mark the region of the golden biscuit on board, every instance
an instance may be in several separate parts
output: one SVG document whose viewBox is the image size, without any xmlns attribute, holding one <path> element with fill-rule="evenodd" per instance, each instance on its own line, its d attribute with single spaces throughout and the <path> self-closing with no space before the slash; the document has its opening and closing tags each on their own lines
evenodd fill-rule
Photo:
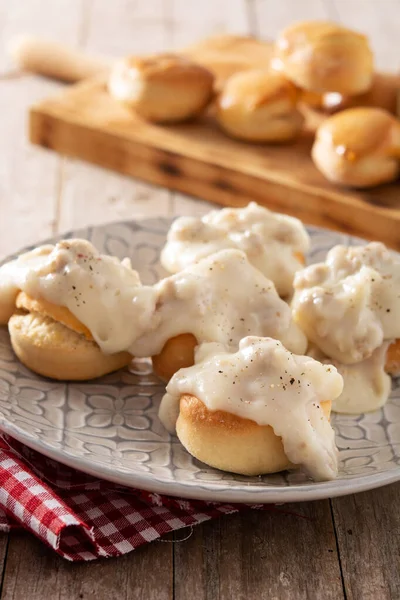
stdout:
<svg viewBox="0 0 400 600">
<path fill-rule="evenodd" d="M 236 138 L 252 142 L 285 142 L 293 139 L 298 136 L 303 124 L 303 118 L 297 107 L 299 92 L 295 86 L 282 75 L 265 70 L 253 70 L 236 74 L 229 78 L 218 97 L 216 115 L 218 123 L 225 132 Z"/>
<path fill-rule="evenodd" d="M 371 86 L 365 93 L 352 96 L 346 96 L 336 93 L 330 93 L 322 95 L 319 108 L 328 113 L 334 113 L 349 108 L 362 107 L 372 107 L 381 108 L 386 110 L 395 116 L 400 117 L 400 75 L 388 73 L 374 73 Z"/>
<path fill-rule="evenodd" d="M 373 108 L 355 108 L 345 110 L 330 117 L 323 122 L 317 130 L 316 137 L 312 150 L 312 158 L 318 169 L 332 182 L 353 187 L 369 187 L 394 180 L 400 174 L 400 121 L 383 109 Z"/>
<path fill-rule="evenodd" d="M 275 69 L 284 74 L 299 87 L 308 91 L 321 93 L 330 92 L 336 92 L 346 95 L 362 94 L 371 86 L 373 73 L 373 56 L 366 36 L 332 22 L 307 21 L 293 24 L 282 31 L 276 41 L 272 65 Z"/>
<path fill-rule="evenodd" d="M 180 400 L 180 411 L 176 426 L 176 430 L 178 438 L 187 451 L 199 460 L 210 466 L 226 471 L 251 476 L 278 472 L 294 466 L 290 462 L 285 454 L 281 438 L 276 436 L 271 426 L 262 426 L 251 420 L 242 418 L 224 411 L 210 411 L 201 400 L 191 395 L 183 395 Z M 330 414 L 331 402 L 322 402 L 321 406 L 327 419 Z"/>
<path fill-rule="evenodd" d="M 145 120 L 161 123 L 171 123 L 184 121 L 197 116 L 204 110 L 213 97 L 213 89 L 214 77 L 209 70 L 180 55 L 170 54 L 160 54 L 147 57 L 130 57 L 117 62 L 111 73 L 108 85 L 111 95 L 133 110 Z"/>
</svg>

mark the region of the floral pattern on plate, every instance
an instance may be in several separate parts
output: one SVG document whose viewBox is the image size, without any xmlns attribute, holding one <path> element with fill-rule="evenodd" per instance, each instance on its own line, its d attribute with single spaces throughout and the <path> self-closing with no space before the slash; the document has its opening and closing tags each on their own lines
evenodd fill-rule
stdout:
<svg viewBox="0 0 400 600">
<path fill-rule="evenodd" d="M 135 361 L 130 368 L 89 383 L 66 383 L 50 381 L 34 374 L 20 364 L 12 352 L 6 328 L 0 328 L 0 427 L 21 441 L 53 458 L 94 475 L 122 484 L 183 497 L 250 503 L 298 501 L 346 494 L 379 486 L 400 479 L 400 380 L 394 380 L 391 398 L 381 410 L 362 415 L 334 415 L 332 420 L 340 453 L 340 469 L 338 478 L 331 482 L 313 483 L 299 472 L 288 472 L 260 477 L 247 477 L 221 472 L 206 466 L 189 455 L 175 437 L 169 435 L 158 420 L 157 413 L 164 386 L 153 374 L 149 360 Z M 122 257 L 129 256 L 145 283 L 153 283 L 165 274 L 158 257 L 171 221 L 166 219 L 153 219 L 143 221 L 119 223 L 71 232 L 66 237 L 84 237 L 92 241 L 100 251 Z M 363 244 L 362 240 L 310 226 L 309 231 L 312 238 L 311 262 L 321 261 L 332 246 L 338 244 Z"/>
</svg>

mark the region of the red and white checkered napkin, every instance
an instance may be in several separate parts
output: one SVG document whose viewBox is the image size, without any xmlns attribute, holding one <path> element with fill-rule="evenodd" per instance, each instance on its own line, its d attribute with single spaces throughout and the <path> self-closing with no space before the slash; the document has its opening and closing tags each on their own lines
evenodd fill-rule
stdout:
<svg viewBox="0 0 400 600">
<path fill-rule="evenodd" d="M 249 505 L 212 503 L 182 500 L 129 488 L 120 487 L 108 482 L 91 477 L 47 458 L 6 435 L 0 435 L 0 531 L 6 532 L 19 526 L 29 530 L 63 557 L 72 561 L 87 561 L 102 557 L 119 556 L 174 530 L 195 525 L 218 516 L 248 509 Z M 273 507 L 258 505 L 252 508 L 269 509 Z"/>
</svg>

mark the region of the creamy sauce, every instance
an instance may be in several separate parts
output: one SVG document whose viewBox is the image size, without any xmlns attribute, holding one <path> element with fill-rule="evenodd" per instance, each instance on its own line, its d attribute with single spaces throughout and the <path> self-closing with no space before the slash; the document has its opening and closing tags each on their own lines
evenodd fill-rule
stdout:
<svg viewBox="0 0 400 600">
<path fill-rule="evenodd" d="M 297 356 L 286 350 L 280 342 L 267 338 L 247 337 L 240 341 L 238 352 L 228 352 L 221 346 L 209 344 L 199 348 L 194 366 L 178 371 L 169 382 L 160 406 L 159 417 L 169 432 L 174 432 L 179 410 L 179 402 L 182 395 L 190 394 L 201 400 L 210 411 L 221 410 L 252 420 L 261 425 L 270 425 L 277 436 L 281 437 L 286 455 L 292 463 L 301 466 L 316 480 L 333 479 L 337 474 L 337 454 L 334 432 L 320 405 L 320 401 L 332 401 L 341 394 L 343 385 L 342 378 L 333 366 L 324 365 L 307 356 Z"/>
<path fill-rule="evenodd" d="M 358 363 L 370 357 L 374 351 L 382 345 L 383 341 L 400 338 L 400 259 L 380 243 L 374 242 L 362 247 L 351 247 L 337 246 L 328 253 L 326 262 L 313 265 L 296 274 L 294 282 L 295 293 L 292 304 L 294 318 L 304 331 L 309 339 L 328 356 L 344 364 Z"/>
<path fill-rule="evenodd" d="M 279 297 L 273 283 L 269 280 L 257 269 L 250 264 L 244 253 L 238 250 L 223 250 L 154 285 L 157 296 L 157 308 L 152 324 L 152 330 L 148 330 L 134 345 L 134 356 L 152 356 L 159 353 L 168 339 L 183 333 L 192 333 L 199 343 L 208 342 L 216 342 L 236 348 L 242 338 L 249 335 L 268 336 L 283 340 L 288 348 L 298 354 L 306 351 L 307 339 L 300 329 L 292 320 L 290 307 Z"/>
<path fill-rule="evenodd" d="M 40 268 L 45 262 L 48 256 L 52 251 L 55 246 L 49 245 L 44 245 L 29 252 L 23 254 L 15 260 L 9 262 L 0 267 L 0 324 L 6 324 L 15 311 L 16 299 L 17 295 L 28 276 L 30 270 L 34 271 L 36 267 Z"/>
<path fill-rule="evenodd" d="M 93 337 L 104 353 L 112 353 L 124 350 L 130 350 L 133 343 L 149 326 L 155 310 L 156 294 L 154 288 L 142 286 L 137 272 L 132 269 L 128 260 L 120 261 L 116 258 L 100 254 L 89 241 L 74 239 L 61 241 L 54 246 L 43 246 L 22 255 L 17 259 L 0 267 L 0 305 L 7 306 L 13 310 L 17 293 L 21 290 L 36 299 L 44 299 L 54 304 L 67 307 L 75 317 L 89 329 Z"/>
<path fill-rule="evenodd" d="M 308 251 L 310 244 L 309 237 L 303 225 L 299 220 L 289 216 L 275 213 L 252 202 L 245 209 L 225 209 L 211 212 L 201 218 L 189 217 L 181 217 L 174 222 L 168 234 L 167 241 L 161 255 L 161 262 L 168 271 L 174 273 L 222 249 L 235 248 L 245 252 L 249 261 L 267 277 L 272 280 L 281 296 L 286 296 L 291 293 L 294 274 L 303 266 L 296 253 L 304 255 Z"/>
<path fill-rule="evenodd" d="M 0 268 L 0 306 L 6 306 L 10 317 L 14 310 L 16 294 L 21 290 L 33 298 L 46 300 L 56 305 L 67 307 L 76 318 L 88 328 L 104 353 L 111 353 L 126 350 L 138 357 L 152 356 L 159 353 L 169 339 L 183 333 L 192 333 L 199 342 L 218 342 L 236 348 L 245 335 L 269 335 L 283 340 L 289 349 L 300 353 L 305 351 L 307 342 L 304 334 L 292 320 L 290 308 L 278 295 L 272 282 L 248 262 L 245 254 L 237 250 L 224 250 L 152 286 L 143 286 L 136 271 L 127 263 L 116 258 L 99 254 L 92 244 L 84 240 L 65 240 L 53 246 L 45 246 L 25 254 Z"/>
<path fill-rule="evenodd" d="M 391 390 L 391 378 L 385 371 L 385 362 L 388 343 L 384 343 L 380 348 L 376 349 L 368 359 L 359 363 L 349 365 L 345 365 L 332 361 L 343 378 L 344 384 L 343 392 L 333 403 L 332 408 L 335 412 L 352 414 L 356 414 L 368 412 L 376 410 L 385 404 L 389 397 Z"/>
<path fill-rule="evenodd" d="M 389 397 L 391 390 L 391 378 L 385 371 L 386 356 L 389 342 L 385 342 L 381 347 L 375 350 L 369 358 L 361 362 L 348 365 L 343 364 L 328 358 L 319 350 L 315 346 L 308 349 L 308 355 L 325 364 L 330 363 L 334 365 L 343 378 L 344 384 L 342 394 L 333 401 L 332 408 L 334 412 L 350 414 L 357 414 L 374 411 L 378 409 L 385 404 Z"/>
</svg>

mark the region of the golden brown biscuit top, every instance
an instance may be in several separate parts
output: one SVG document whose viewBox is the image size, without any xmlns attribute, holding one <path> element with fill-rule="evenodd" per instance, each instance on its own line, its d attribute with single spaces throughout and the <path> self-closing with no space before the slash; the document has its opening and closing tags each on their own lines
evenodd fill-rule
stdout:
<svg viewBox="0 0 400 600">
<path fill-rule="evenodd" d="M 211 84 L 213 80 L 213 75 L 208 69 L 180 55 L 171 53 L 160 54 L 141 57 L 128 57 L 124 59 L 122 64 L 126 69 L 128 75 L 131 70 L 133 76 L 138 74 L 144 79 L 151 81 L 155 80 L 174 83 L 177 82 L 188 82 L 189 86 L 193 81 L 201 81 Z"/>
<path fill-rule="evenodd" d="M 299 47 L 309 44 L 330 48 L 336 45 L 340 46 L 345 43 L 362 44 L 368 48 L 368 38 L 364 35 L 332 22 L 314 21 L 306 21 L 293 24 L 282 31 L 277 40 L 276 46 L 284 55 L 288 55 Z"/>
<path fill-rule="evenodd" d="M 364 92 L 370 86 L 373 68 L 373 55 L 368 43 L 368 37 L 334 23 L 313 21 L 296 24 L 284 30 L 279 36 L 275 45 L 274 56 L 271 63 L 274 69 L 285 72 L 295 83 L 308 90 L 319 92 L 340 92 L 346 94 L 354 94 Z"/>
<path fill-rule="evenodd" d="M 219 99 L 220 104 L 224 109 L 238 102 L 245 100 L 246 104 L 251 111 L 266 105 L 281 101 L 287 101 L 294 108 L 299 97 L 299 92 L 295 85 L 285 78 L 283 75 L 265 70 L 252 70 L 233 75 L 227 82 Z"/>
<path fill-rule="evenodd" d="M 389 155 L 392 151 L 391 144 L 391 135 L 393 128 L 400 128 L 400 123 L 389 113 L 383 109 L 366 107 L 359 107 L 350 109 L 340 112 L 326 120 L 319 128 L 317 134 L 318 140 L 323 140 L 335 147 L 337 152 L 349 161 L 353 162 L 369 154 L 374 153 L 384 148 Z"/>
</svg>

